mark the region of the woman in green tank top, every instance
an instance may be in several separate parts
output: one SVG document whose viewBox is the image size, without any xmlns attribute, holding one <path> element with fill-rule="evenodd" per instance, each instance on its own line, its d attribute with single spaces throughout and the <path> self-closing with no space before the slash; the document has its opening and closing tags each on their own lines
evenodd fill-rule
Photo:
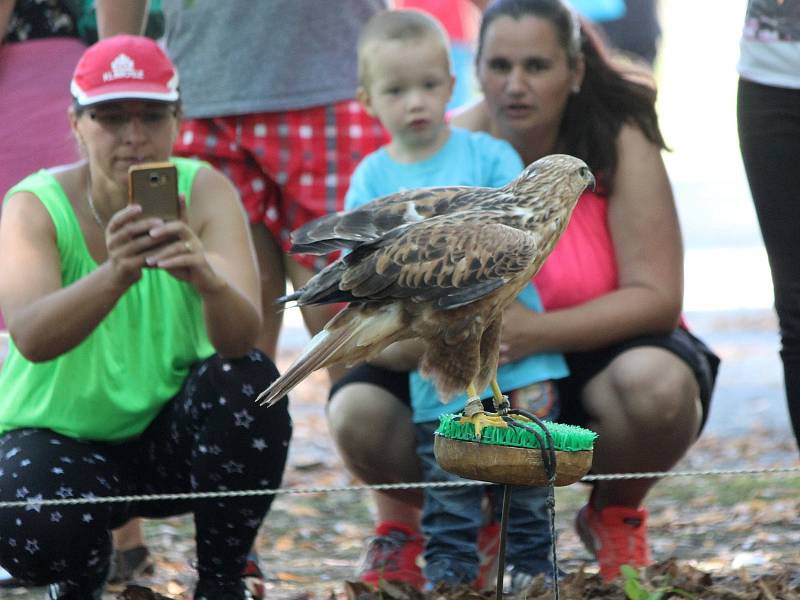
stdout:
<svg viewBox="0 0 800 600">
<path fill-rule="evenodd" d="M 70 88 L 75 100 L 68 117 L 85 161 L 32 174 L 7 193 L 0 225 L 0 303 L 12 339 L 0 379 L 0 501 L 21 500 L 37 503 L 36 510 L 8 509 L 0 519 L 0 564 L 20 579 L 49 585 L 50 598 L 99 598 L 109 569 L 110 531 L 133 517 L 195 512 L 199 578 L 194 598 L 246 598 L 240 573 L 272 496 L 204 502 L 99 503 L 68 506 L 38 505 L 43 499 L 278 487 L 292 430 L 285 399 L 277 410 L 258 409 L 252 401 L 278 374 L 271 360 L 253 347 L 261 321 L 259 279 L 248 226 L 233 186 L 220 172 L 198 161 L 170 157 L 180 114 L 177 71 L 161 49 L 150 38 L 117 35 L 90 46 L 77 65 Z M 173 175 L 149 168 L 141 187 L 129 195 L 129 168 L 140 164 L 169 161 Z M 150 192 L 175 183 L 163 202 L 175 210 L 172 218 L 144 210 Z M 26 549 L 13 540 L 29 540 Z"/>
</svg>

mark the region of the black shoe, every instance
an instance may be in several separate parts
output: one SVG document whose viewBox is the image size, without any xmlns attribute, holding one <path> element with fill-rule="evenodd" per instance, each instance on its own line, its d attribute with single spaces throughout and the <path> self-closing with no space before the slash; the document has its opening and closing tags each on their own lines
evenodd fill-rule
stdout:
<svg viewBox="0 0 800 600">
<path fill-rule="evenodd" d="M 253 600 L 253 596 L 246 588 L 243 581 L 241 579 L 231 587 L 224 588 L 212 583 L 198 581 L 194 594 L 193 600 Z"/>
</svg>

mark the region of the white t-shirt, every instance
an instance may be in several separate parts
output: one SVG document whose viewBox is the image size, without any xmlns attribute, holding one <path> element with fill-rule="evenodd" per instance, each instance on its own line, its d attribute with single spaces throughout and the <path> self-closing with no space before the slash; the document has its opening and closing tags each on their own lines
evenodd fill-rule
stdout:
<svg viewBox="0 0 800 600">
<path fill-rule="evenodd" d="M 761 84 L 779 87 L 800 89 L 800 0 L 749 0 L 743 33 L 741 38 L 738 71 L 742 78 Z"/>
</svg>

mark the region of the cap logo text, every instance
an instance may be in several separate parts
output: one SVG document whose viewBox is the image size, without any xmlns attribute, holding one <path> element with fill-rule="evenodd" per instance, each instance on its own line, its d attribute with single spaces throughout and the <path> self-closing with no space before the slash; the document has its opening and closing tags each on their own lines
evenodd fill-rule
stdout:
<svg viewBox="0 0 800 600">
<path fill-rule="evenodd" d="M 120 79 L 144 79 L 144 71 L 141 69 L 136 69 L 134 62 L 130 57 L 123 53 L 117 56 L 111 63 L 111 71 L 104 72 L 102 77 L 104 82 Z"/>
</svg>

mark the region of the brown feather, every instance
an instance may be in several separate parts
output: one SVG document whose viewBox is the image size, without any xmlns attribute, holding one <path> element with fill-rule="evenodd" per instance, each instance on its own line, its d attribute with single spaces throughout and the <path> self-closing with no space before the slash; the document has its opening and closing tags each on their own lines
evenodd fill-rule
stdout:
<svg viewBox="0 0 800 600">
<path fill-rule="evenodd" d="M 256 401 L 264 405 L 272 405 L 312 372 L 334 364 L 344 363 L 348 366 L 372 358 L 393 342 L 405 338 L 404 332 L 407 328 L 401 308 L 395 305 L 372 306 L 350 305 L 331 319 L 324 329 L 314 336 L 301 354 L 280 378 L 275 380 L 270 387 L 259 395 Z"/>
<path fill-rule="evenodd" d="M 370 204 L 351 211 L 327 215 L 304 225 L 293 232 L 291 253 L 325 254 L 335 248 L 352 248 L 359 244 L 377 240 L 386 232 L 403 224 L 421 221 L 432 216 L 453 212 L 454 207 L 469 205 L 476 188 L 452 186 L 403 191 L 373 200 Z"/>
<path fill-rule="evenodd" d="M 496 371 L 500 328 L 503 311 L 535 275 L 565 229 L 576 201 L 593 178 L 583 161 L 567 155 L 550 155 L 528 166 L 518 178 L 503 188 L 432 188 L 395 194 L 377 200 L 351 214 L 330 216 L 300 229 L 295 239 L 306 247 L 350 247 L 353 251 L 323 270 L 289 298 L 301 305 L 345 301 L 351 303 L 310 342 L 308 351 L 260 397 L 271 403 L 310 372 L 338 362 L 351 364 L 371 358 L 392 342 L 407 338 L 420 338 L 426 343 L 419 370 L 433 379 L 443 399 L 463 391 L 471 383 L 481 390 Z"/>
</svg>

